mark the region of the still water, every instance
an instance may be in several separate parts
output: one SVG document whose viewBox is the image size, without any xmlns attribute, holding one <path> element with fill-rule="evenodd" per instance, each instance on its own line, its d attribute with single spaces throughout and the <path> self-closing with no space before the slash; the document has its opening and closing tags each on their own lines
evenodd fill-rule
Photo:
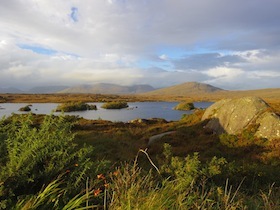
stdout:
<svg viewBox="0 0 280 210">
<path fill-rule="evenodd" d="M 129 107 L 130 108 L 118 110 L 109 110 L 101 108 L 103 103 L 88 103 L 90 104 L 94 104 L 97 106 L 97 110 L 81 111 L 70 112 L 64 114 L 71 115 L 77 115 L 86 119 L 100 119 L 114 121 L 119 121 L 126 122 L 135 119 L 140 118 L 144 119 L 153 118 L 162 118 L 168 121 L 175 121 L 180 119 L 183 114 L 189 114 L 193 111 L 181 111 L 172 109 L 179 103 L 175 102 L 134 102 L 132 103 L 128 103 Z M 39 114 L 49 114 L 53 112 L 55 115 L 59 115 L 61 113 L 52 111 L 60 104 L 56 103 L 32 103 L 30 108 L 32 113 Z M 0 103 L 0 118 L 4 116 L 9 116 L 13 113 L 20 114 L 27 113 L 25 112 L 18 111 L 18 109 L 29 104 L 23 103 Z M 195 102 L 194 104 L 196 108 L 206 108 L 210 106 L 213 102 Z"/>
</svg>

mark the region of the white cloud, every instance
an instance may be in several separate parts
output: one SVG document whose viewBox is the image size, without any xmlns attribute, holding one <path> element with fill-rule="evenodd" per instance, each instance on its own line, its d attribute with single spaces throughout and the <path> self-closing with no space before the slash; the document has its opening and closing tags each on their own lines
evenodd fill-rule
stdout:
<svg viewBox="0 0 280 210">
<path fill-rule="evenodd" d="M 250 78 L 260 79 L 265 78 L 278 78 L 276 77 L 280 78 L 280 72 L 268 71 L 253 71 L 249 73 L 248 76 Z"/>
<path fill-rule="evenodd" d="M 245 72 L 240 69 L 233 68 L 221 67 L 216 67 L 218 68 L 208 69 L 210 70 L 203 72 L 207 75 L 211 77 L 219 78 L 223 78 L 225 80 L 230 80 L 239 76 L 243 74 Z"/>
<path fill-rule="evenodd" d="M 158 57 L 162 60 L 168 60 L 169 59 L 167 55 L 163 54 Z"/>
<path fill-rule="evenodd" d="M 112 0 L 82 0 L 41 1 L 35 0 L 10 0 L 0 2 L 0 84 L 12 86 L 30 86 L 40 83 L 54 83 L 77 84 L 107 81 L 115 83 L 149 83 L 157 86 L 169 85 L 189 81 L 213 81 L 232 88 L 239 88 L 246 85 L 240 83 L 237 78 L 259 78 L 254 87 L 265 85 L 270 86 L 277 86 L 277 81 L 270 76 L 278 77 L 280 62 L 280 34 L 279 23 L 280 15 L 278 11 L 280 1 L 272 0 L 268 3 L 260 0 L 256 0 L 254 4 L 238 0 L 234 1 L 214 0 L 210 2 L 201 1 L 179 0 L 175 2 L 171 0 L 138 1 Z M 19 45 L 38 46 L 51 50 L 56 53 L 49 55 L 38 54 L 27 49 L 21 49 Z M 172 49 L 179 49 L 185 52 L 181 60 L 172 60 Z M 148 67 L 140 68 L 138 63 L 148 63 Z M 191 52 L 202 48 L 195 56 Z M 157 72 L 156 68 L 166 68 Z M 221 83 L 223 78 L 228 83 Z M 265 82 L 270 78 L 271 83 Z"/>
<path fill-rule="evenodd" d="M 238 69 L 222 67 L 223 68 L 216 68 L 203 72 L 210 77 L 206 80 L 203 82 L 208 83 L 226 89 L 253 89 L 260 88 L 258 89 L 270 87 L 273 88 L 279 87 L 278 81 L 280 81 L 280 72 L 266 71 L 244 71 L 240 69 Z"/>
</svg>

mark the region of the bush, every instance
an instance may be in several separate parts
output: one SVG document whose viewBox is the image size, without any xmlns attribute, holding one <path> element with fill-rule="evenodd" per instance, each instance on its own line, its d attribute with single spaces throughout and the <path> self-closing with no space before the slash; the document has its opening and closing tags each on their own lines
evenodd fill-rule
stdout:
<svg viewBox="0 0 280 210">
<path fill-rule="evenodd" d="M 178 110 L 190 110 L 195 109 L 194 104 L 192 103 L 186 102 L 182 102 L 180 103 L 173 109 Z"/>
<path fill-rule="evenodd" d="M 127 103 L 128 102 L 123 102 L 119 101 L 117 102 L 108 102 L 103 104 L 102 107 L 102 108 L 107 109 L 120 109 L 129 107 Z"/>
<path fill-rule="evenodd" d="M 31 111 L 30 105 L 29 105 L 22 107 L 18 110 L 21 111 L 25 111 L 27 112 Z"/>
<path fill-rule="evenodd" d="M 91 110 L 95 110 L 97 109 L 96 105 L 91 105 L 81 102 L 67 102 L 69 103 L 64 103 L 58 106 L 56 110 L 56 112 L 61 112 L 61 111 L 65 112 L 80 111 Z"/>
<path fill-rule="evenodd" d="M 240 133 L 236 135 L 224 133 L 219 136 L 220 142 L 224 145 L 232 148 L 236 147 L 255 146 L 266 146 L 267 142 L 268 141 L 264 138 L 260 138 L 255 136 L 256 130 L 257 132 L 258 125 L 251 125 Z"/>
<path fill-rule="evenodd" d="M 194 184 L 200 179 L 207 178 L 205 179 L 211 178 L 222 173 L 222 169 L 227 163 L 226 158 L 218 158 L 214 156 L 211 161 L 203 165 L 199 159 L 199 155 L 197 152 L 192 155 L 194 156 L 188 155 L 187 157 L 183 158 L 175 156 L 174 158 L 172 155 L 171 146 L 168 144 L 164 144 L 164 149 L 163 153 L 165 157 L 164 158 L 161 168 L 162 173 L 166 176 L 171 177 L 176 180 L 178 189 L 183 189 L 190 186 L 190 185 Z"/>
<path fill-rule="evenodd" d="M 83 188 L 86 177 L 97 176 L 97 171 L 106 168 L 108 162 L 104 161 L 97 162 L 90 159 L 94 150 L 90 146 L 79 148 L 73 143 L 74 135 L 71 131 L 71 123 L 65 120 L 64 116 L 55 117 L 51 115 L 46 117 L 40 127 L 36 128 L 33 123 L 33 117 L 30 113 L 29 115 L 23 115 L 13 116 L 10 122 L 2 120 L 0 123 L 0 165 L 1 169 L 0 174 L 0 200 L 5 201 L 11 204 L 16 202 L 18 196 L 24 197 L 29 194 L 35 194 L 41 189 L 43 185 L 48 183 L 52 180 L 59 176 L 63 176 L 64 186 L 67 190 L 68 196 Z"/>
<path fill-rule="evenodd" d="M 191 114 L 183 114 L 181 120 L 181 122 L 183 122 L 188 125 L 190 126 L 193 125 L 197 124 L 201 122 L 201 119 L 204 113 L 204 110 L 201 110 L 199 109 L 195 111 Z"/>
<path fill-rule="evenodd" d="M 222 170 L 227 163 L 225 159 L 213 157 L 212 160 L 204 164 L 199 160 L 198 153 L 194 153 L 193 156 L 188 155 L 185 159 L 177 157 L 172 157 L 171 146 L 165 143 L 164 148 L 165 163 L 161 170 L 163 173 L 167 173 L 167 179 L 163 176 L 156 177 L 150 172 L 146 172 L 139 168 L 136 163 L 119 168 L 115 172 L 111 174 L 111 180 L 108 191 L 104 193 L 104 198 L 107 198 L 108 205 L 109 209 L 218 209 L 276 209 L 279 204 L 277 189 L 272 189 L 273 185 L 269 188 L 269 193 L 262 192 L 253 196 L 247 196 L 241 192 L 242 181 L 238 183 L 236 187 L 229 184 L 229 179 L 225 179 L 223 186 L 219 186 L 212 182 L 211 178 L 223 173 Z"/>
</svg>

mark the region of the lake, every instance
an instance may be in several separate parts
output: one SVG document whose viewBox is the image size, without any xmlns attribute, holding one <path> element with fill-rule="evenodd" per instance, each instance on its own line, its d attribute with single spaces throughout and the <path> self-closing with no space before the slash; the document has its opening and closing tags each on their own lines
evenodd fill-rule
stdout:
<svg viewBox="0 0 280 210">
<path fill-rule="evenodd" d="M 64 114 L 69 115 L 77 115 L 86 119 L 100 119 L 114 121 L 119 121 L 126 122 L 135 119 L 140 118 L 144 119 L 153 118 L 162 118 L 168 121 L 175 121 L 181 119 L 183 114 L 189 114 L 193 111 L 181 111 L 172 109 L 179 103 L 177 102 L 133 102 L 128 103 L 129 107 L 128 109 L 114 110 L 109 110 L 101 108 L 103 103 L 87 103 L 90 104 L 94 104 L 97 106 L 97 110 L 81 111 L 77 111 Z M 0 117 L 9 116 L 13 113 L 20 114 L 28 113 L 19 111 L 18 112 L 19 108 L 27 105 L 26 103 L 0 103 Z M 32 103 L 30 108 L 32 113 L 39 114 L 49 114 L 53 112 L 59 104 L 57 103 Z M 206 108 L 210 106 L 213 102 L 194 102 L 195 108 Z M 61 114 L 60 112 L 54 112 L 55 116 Z"/>
</svg>

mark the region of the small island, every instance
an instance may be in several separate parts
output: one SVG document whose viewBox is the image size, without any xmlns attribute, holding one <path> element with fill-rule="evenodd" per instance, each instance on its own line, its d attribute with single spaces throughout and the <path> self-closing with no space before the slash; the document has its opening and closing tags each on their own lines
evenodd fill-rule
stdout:
<svg viewBox="0 0 280 210">
<path fill-rule="evenodd" d="M 179 103 L 176 107 L 173 108 L 176 110 L 191 110 L 195 109 L 194 104 L 190 102 L 183 102 Z"/>
<path fill-rule="evenodd" d="M 121 109 L 129 107 L 127 103 L 128 102 L 114 101 L 112 102 L 108 102 L 103 104 L 101 107 L 105 109 Z"/>
<path fill-rule="evenodd" d="M 65 112 L 80 111 L 93 110 L 97 110 L 97 109 L 96 105 L 90 105 L 83 102 L 69 102 L 61 104 L 56 108 L 56 112 L 61 112 L 61 111 Z"/>
</svg>

